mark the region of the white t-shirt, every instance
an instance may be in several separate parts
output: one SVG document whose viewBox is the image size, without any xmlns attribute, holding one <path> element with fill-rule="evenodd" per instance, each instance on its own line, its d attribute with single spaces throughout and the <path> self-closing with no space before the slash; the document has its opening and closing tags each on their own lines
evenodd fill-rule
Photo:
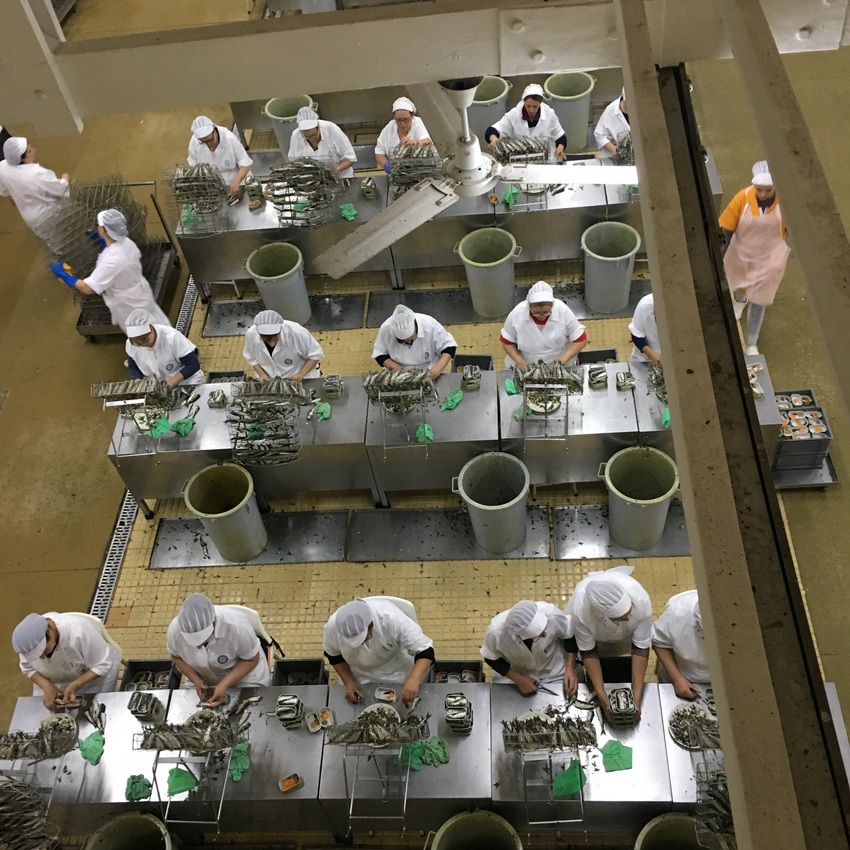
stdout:
<svg viewBox="0 0 850 850">
<path fill-rule="evenodd" d="M 196 351 L 196 346 L 181 333 L 167 325 L 153 325 L 157 335 L 156 341 L 153 347 L 146 347 L 135 345 L 128 339 L 125 345 L 125 350 L 145 376 L 168 380 L 183 367 L 179 359 Z M 184 385 L 198 385 L 204 382 L 204 373 L 200 369 L 192 375 L 179 382 Z"/>
<path fill-rule="evenodd" d="M 54 172 L 36 163 L 24 163 L 14 167 L 3 159 L 0 163 L 0 195 L 11 197 L 22 218 L 30 227 L 56 210 L 59 206 L 62 199 L 68 196 L 68 182 L 57 177 Z"/>
<path fill-rule="evenodd" d="M 514 307 L 507 317 L 501 332 L 502 338 L 515 344 L 523 358 L 531 365 L 541 359 L 549 365 L 560 358 L 570 345 L 585 333 L 585 327 L 579 323 L 575 316 L 562 300 L 554 299 L 552 312 L 545 325 L 538 325 L 532 320 L 528 302 L 524 300 Z M 506 355 L 505 364 L 509 369 L 514 365 L 514 361 Z"/>
<path fill-rule="evenodd" d="M 682 675 L 693 683 L 710 683 L 710 676 L 704 648 L 704 633 L 700 619 L 696 615 L 698 595 L 696 590 L 690 590 L 671 597 L 662 614 L 652 626 L 652 642 L 654 646 L 671 650 Z"/>
<path fill-rule="evenodd" d="M 391 119 L 382 130 L 378 137 L 376 144 L 375 153 L 387 156 L 393 149 L 399 145 L 400 141 L 398 130 L 395 120 Z M 425 139 L 430 138 L 429 134 L 421 118 L 414 116 L 407 137 L 410 141 L 415 142 Z"/>
<path fill-rule="evenodd" d="M 414 317 L 417 324 L 417 337 L 411 345 L 399 342 L 391 327 L 392 316 L 381 325 L 373 348 L 372 357 L 376 358 L 387 354 L 393 361 L 406 368 L 430 368 L 436 364 L 445 348 L 458 346 L 455 339 L 440 323 L 426 314 L 414 313 Z"/>
<path fill-rule="evenodd" d="M 290 160 L 304 157 L 325 161 L 331 164 L 334 169 L 344 160 L 357 161 L 356 153 L 348 137 L 337 125 L 329 121 L 319 120 L 319 127 L 321 138 L 316 150 L 311 145 L 298 129 L 294 130 L 291 137 L 288 156 Z M 354 176 L 353 166 L 339 173 L 342 178 L 350 178 Z"/>
<path fill-rule="evenodd" d="M 240 141 L 230 130 L 221 126 L 216 126 L 220 141 L 215 151 L 210 151 L 208 146 L 201 144 L 199 140 L 193 136 L 190 140 L 187 160 L 189 165 L 208 164 L 215 166 L 220 172 L 225 183 L 228 188 L 241 167 L 250 166 L 254 163 Z"/>
<path fill-rule="evenodd" d="M 630 133 L 630 126 L 620 107 L 620 98 L 618 97 L 605 108 L 594 130 L 595 140 L 603 158 L 612 158 L 612 153 L 602 147 L 607 143 L 613 143 L 615 147 Z"/>
<path fill-rule="evenodd" d="M 636 307 L 632 322 L 629 325 L 629 332 L 637 338 L 645 338 L 650 348 L 660 354 L 661 350 L 655 314 L 653 294 L 651 293 L 640 299 Z M 634 362 L 649 362 L 649 357 L 633 345 L 630 360 Z"/>
<path fill-rule="evenodd" d="M 552 145 L 552 150 L 554 154 L 554 142 L 565 133 L 557 115 L 551 107 L 544 103 L 540 103 L 540 118 L 536 125 L 531 127 L 521 114 L 525 103 L 521 101 L 493 125 L 501 137 L 519 138 L 524 137 L 550 141 Z"/>
<path fill-rule="evenodd" d="M 300 370 L 308 359 L 320 361 L 325 357 L 322 348 L 310 332 L 295 322 L 284 320 L 280 338 L 271 354 L 255 326 L 250 327 L 246 332 L 243 356 L 250 365 L 259 365 L 271 377 L 289 378 Z M 321 376 L 317 366 L 304 377 L 312 378 Z"/>
</svg>

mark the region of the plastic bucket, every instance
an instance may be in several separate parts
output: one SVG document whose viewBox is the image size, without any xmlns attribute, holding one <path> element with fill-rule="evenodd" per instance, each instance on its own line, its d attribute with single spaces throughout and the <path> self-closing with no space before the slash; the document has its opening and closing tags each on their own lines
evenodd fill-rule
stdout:
<svg viewBox="0 0 850 850">
<path fill-rule="evenodd" d="M 274 98 L 270 99 L 265 105 L 262 112 L 270 120 L 281 151 L 284 155 L 288 154 L 291 135 L 296 128 L 295 123 L 299 109 L 306 107 L 317 109 L 317 105 L 310 95 L 294 95 L 296 96 Z"/>
<path fill-rule="evenodd" d="M 135 812 L 130 812 L 116 816 L 92 833 L 84 845 L 84 850 L 170 850 L 172 846 L 171 838 L 164 824 L 152 815 Z"/>
<path fill-rule="evenodd" d="M 567 152 L 576 152 L 584 150 L 588 143 L 588 129 L 590 121 L 590 99 L 596 80 L 593 76 L 584 72 L 555 73 L 548 77 L 544 83 L 544 90 L 549 99 L 550 105 L 557 114 L 567 136 Z"/>
<path fill-rule="evenodd" d="M 670 501 L 679 486 L 678 468 L 672 458 L 657 449 L 649 447 L 630 447 L 619 451 L 599 467 L 599 477 L 604 479 L 609 492 L 609 532 L 612 539 L 621 546 L 638 551 L 650 549 L 659 543 L 662 537 Z"/>
<path fill-rule="evenodd" d="M 511 233 L 499 228 L 484 228 L 468 234 L 453 248 L 463 261 L 474 311 L 484 318 L 498 318 L 506 315 L 513 308 L 515 279 L 514 262 L 522 250 Z"/>
<path fill-rule="evenodd" d="M 442 825 L 435 835 L 430 850 L 522 850 L 522 843 L 517 833 L 505 819 L 491 812 L 479 810 L 470 812 L 464 812 L 451 818 Z"/>
<path fill-rule="evenodd" d="M 183 490 L 184 501 L 189 510 L 198 517 L 222 556 L 229 561 L 240 563 L 253 559 L 265 549 L 268 541 L 267 532 L 260 513 L 255 494 L 253 480 L 249 472 L 241 466 L 230 463 L 207 466 L 189 479 Z"/>
<path fill-rule="evenodd" d="M 505 114 L 508 92 L 512 86 L 510 82 L 498 76 L 485 76 L 476 89 L 472 104 L 468 108 L 469 119 L 472 129 L 483 142 L 483 134 L 487 127 L 491 126 Z"/>
<path fill-rule="evenodd" d="M 653 819 L 641 830 L 635 844 L 635 850 L 702 850 L 719 847 L 717 843 L 710 842 L 706 843 L 697 840 L 696 821 L 692 816 L 681 813 L 667 813 Z"/>
<path fill-rule="evenodd" d="M 597 313 L 610 314 L 622 311 L 628 306 L 635 256 L 641 245 L 641 235 L 632 227 L 621 222 L 607 221 L 592 225 L 582 234 L 581 245 L 585 255 L 585 301 L 588 308 Z"/>
<path fill-rule="evenodd" d="M 521 460 L 509 454 L 497 452 L 490 452 L 475 457 L 463 466 L 458 477 L 452 480 L 452 492 L 459 494 L 466 504 L 477 544 L 492 554 L 503 554 L 513 551 L 523 544 L 527 535 L 526 508 L 526 498 L 530 484 L 530 476 L 527 468 Z"/>
<path fill-rule="evenodd" d="M 306 285 L 303 256 L 299 248 L 291 243 L 279 242 L 263 246 L 252 253 L 245 262 L 248 273 L 255 281 L 265 306 L 278 312 L 286 319 L 303 324 L 310 319 L 312 311 Z"/>
</svg>

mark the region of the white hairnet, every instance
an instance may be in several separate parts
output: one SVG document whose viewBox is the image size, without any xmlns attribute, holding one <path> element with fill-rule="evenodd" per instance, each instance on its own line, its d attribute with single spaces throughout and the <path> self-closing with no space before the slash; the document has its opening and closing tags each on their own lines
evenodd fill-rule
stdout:
<svg viewBox="0 0 850 850">
<path fill-rule="evenodd" d="M 126 321 L 125 331 L 128 338 L 140 337 L 145 335 L 150 332 L 153 319 L 150 313 L 141 307 L 131 312 Z"/>
<path fill-rule="evenodd" d="M 15 651 L 30 661 L 40 657 L 46 646 L 46 636 L 48 625 L 47 619 L 43 616 L 32 612 L 20 622 L 15 628 L 12 635 L 12 644 Z"/>
<path fill-rule="evenodd" d="M 284 319 L 279 313 L 273 310 L 264 310 L 257 314 L 254 320 L 254 324 L 260 334 L 270 336 L 278 334 L 282 329 Z"/>
<path fill-rule="evenodd" d="M 113 209 L 108 209 L 102 211 L 97 214 L 97 224 L 105 228 L 109 236 L 115 240 L 126 237 L 128 233 L 126 218 L 119 210 Z"/>
<path fill-rule="evenodd" d="M 319 116 L 311 107 L 301 107 L 297 113 L 297 122 L 299 131 L 303 131 L 313 129 L 319 125 Z"/>
<path fill-rule="evenodd" d="M 356 599 L 341 606 L 336 613 L 336 625 L 342 641 L 350 647 L 354 647 L 362 645 L 368 635 L 368 628 L 372 621 L 372 612 L 367 602 L 361 599 Z"/>
<path fill-rule="evenodd" d="M 193 593 L 184 600 L 178 615 L 178 624 L 184 638 L 191 644 L 197 646 L 202 644 L 209 638 L 213 631 L 215 612 L 213 603 L 207 596 L 201 593 Z"/>
<path fill-rule="evenodd" d="M 192 132 L 195 138 L 199 140 L 211 134 L 215 128 L 214 122 L 206 116 L 198 116 L 193 121 L 191 125 Z"/>
<path fill-rule="evenodd" d="M 405 110 L 413 113 L 417 112 L 415 106 L 409 98 L 405 97 L 400 97 L 393 102 L 392 108 L 392 112 L 400 110 Z"/>
<path fill-rule="evenodd" d="M 505 627 L 511 632 L 518 635 L 523 640 L 536 638 L 545 630 L 547 623 L 547 616 L 542 612 L 538 611 L 538 606 L 536 602 L 528 600 L 522 600 L 514 605 L 508 612 L 505 622 Z"/>
<path fill-rule="evenodd" d="M 530 289 L 527 296 L 527 301 L 530 303 L 554 302 L 554 296 L 553 288 L 547 283 L 541 280 L 534 284 Z"/>
<path fill-rule="evenodd" d="M 524 90 L 522 96 L 522 100 L 525 100 L 528 96 L 537 97 L 543 99 L 546 97 L 542 86 L 538 84 L 528 84 Z"/>
<path fill-rule="evenodd" d="M 610 619 L 615 619 L 623 616 L 628 612 L 632 605 L 630 597 L 621 583 L 613 579 L 600 578 L 589 581 L 586 588 L 586 596 L 591 606 L 597 613 Z"/>
<path fill-rule="evenodd" d="M 756 186 L 774 186 L 767 161 L 757 161 L 752 168 L 752 184 Z"/>
<path fill-rule="evenodd" d="M 21 164 L 21 160 L 27 149 L 28 143 L 26 137 L 11 137 L 4 142 L 3 149 L 4 159 L 12 166 L 16 166 Z"/>
<path fill-rule="evenodd" d="M 391 328 L 396 338 L 406 340 L 414 333 L 415 327 L 415 314 L 411 309 L 404 305 L 397 305 L 391 317 Z"/>
</svg>

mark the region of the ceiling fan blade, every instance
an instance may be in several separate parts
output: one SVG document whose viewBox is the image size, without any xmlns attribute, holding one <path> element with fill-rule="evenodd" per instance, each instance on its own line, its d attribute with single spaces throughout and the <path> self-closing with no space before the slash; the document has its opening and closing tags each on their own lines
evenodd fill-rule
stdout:
<svg viewBox="0 0 850 850">
<path fill-rule="evenodd" d="M 629 185 L 638 185 L 638 174 L 635 166 L 616 166 L 576 163 L 567 163 L 563 165 L 547 164 L 509 165 L 502 167 L 501 180 L 511 183 L 517 182 L 539 184 Z"/>
<path fill-rule="evenodd" d="M 315 258 L 314 263 L 319 270 L 337 280 L 352 271 L 404 236 L 452 205 L 459 199 L 454 190 L 455 182 L 451 180 L 426 179 L 420 182 L 370 220 L 349 234 L 334 246 Z"/>
</svg>

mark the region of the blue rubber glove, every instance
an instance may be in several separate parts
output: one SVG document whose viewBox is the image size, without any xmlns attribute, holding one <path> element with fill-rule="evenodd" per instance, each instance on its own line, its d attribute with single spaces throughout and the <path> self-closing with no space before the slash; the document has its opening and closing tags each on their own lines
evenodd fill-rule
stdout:
<svg viewBox="0 0 850 850">
<path fill-rule="evenodd" d="M 49 264 L 49 268 L 56 277 L 66 283 L 70 288 L 74 288 L 78 279 L 70 273 L 70 266 L 61 258 L 55 263 Z"/>
<path fill-rule="evenodd" d="M 383 170 L 388 174 L 390 174 L 391 170 L 391 165 L 389 161 L 385 162 L 383 166 Z"/>
<path fill-rule="evenodd" d="M 85 231 L 86 235 L 98 249 L 102 250 L 107 247 L 105 240 L 96 229 L 91 228 Z"/>
</svg>

